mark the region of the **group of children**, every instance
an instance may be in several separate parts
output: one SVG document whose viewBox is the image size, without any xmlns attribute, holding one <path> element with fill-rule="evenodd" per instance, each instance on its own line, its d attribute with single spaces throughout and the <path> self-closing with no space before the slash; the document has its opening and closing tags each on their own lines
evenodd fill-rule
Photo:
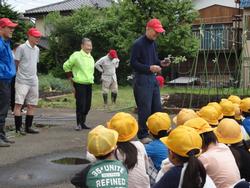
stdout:
<svg viewBox="0 0 250 188">
<path fill-rule="evenodd" d="M 152 114 L 147 121 L 147 127 L 154 141 L 144 145 L 135 139 L 138 131 L 138 124 L 136 120 L 132 115 L 122 112 L 117 113 L 108 121 L 106 126 L 99 125 L 89 132 L 87 142 L 87 157 L 92 163 L 78 173 L 72 178 L 71 183 L 77 187 L 84 188 L 95 188 L 102 187 L 113 188 L 117 187 L 122 188 L 202 188 L 249 188 L 250 174 L 250 147 L 249 143 L 250 127 L 250 98 L 245 98 L 241 100 L 238 96 L 231 96 L 227 99 L 222 99 L 219 103 L 215 102 L 210 103 L 203 107 L 197 112 L 191 109 L 182 109 L 173 119 L 174 125 L 171 125 L 171 119 L 167 113 L 159 112 Z"/>
</svg>

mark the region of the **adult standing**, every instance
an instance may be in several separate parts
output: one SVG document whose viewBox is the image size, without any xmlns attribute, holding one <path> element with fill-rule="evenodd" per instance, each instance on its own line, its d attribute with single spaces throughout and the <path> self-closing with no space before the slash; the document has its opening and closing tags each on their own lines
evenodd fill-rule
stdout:
<svg viewBox="0 0 250 188">
<path fill-rule="evenodd" d="M 32 127 L 33 120 L 35 108 L 38 102 L 39 90 L 38 84 L 37 69 L 37 64 L 39 61 L 39 55 L 40 51 L 37 45 L 39 43 L 41 36 L 41 32 L 35 28 L 30 28 L 27 33 L 28 36 L 28 40 L 17 48 L 15 55 L 15 59 L 17 67 L 16 81 L 15 86 L 15 106 L 14 110 L 15 120 L 16 133 L 24 135 L 26 131 L 26 133 L 35 134 L 40 132 Z M 27 110 L 25 122 L 25 132 L 21 129 L 22 125 L 22 121 L 21 108 L 25 100 L 27 105 Z"/>
<path fill-rule="evenodd" d="M 138 114 L 139 130 L 137 135 L 141 142 L 146 143 L 150 142 L 152 140 L 148 136 L 148 132 L 146 124 L 147 118 L 152 114 L 156 112 L 161 112 L 162 110 L 161 106 L 159 86 L 156 79 L 156 74 L 161 71 L 161 67 L 165 67 L 169 65 L 169 61 L 163 60 L 159 60 L 156 48 L 155 40 L 159 37 L 159 35 L 165 31 L 161 23 L 158 19 L 154 18 L 149 21 L 146 26 L 146 33 L 135 41 L 132 48 L 130 63 L 135 73 L 134 95 L 138 110 Z"/>
<path fill-rule="evenodd" d="M 15 99 L 15 75 L 12 79 L 11 84 L 11 105 L 10 103 L 12 114 L 14 115 Z M 16 50 L 18 47 L 19 45 L 20 47 L 20 43 L 14 43 L 12 53 L 14 60 L 15 62 L 15 54 Z"/>
<path fill-rule="evenodd" d="M 77 124 L 75 128 L 76 132 L 82 129 L 88 129 L 90 128 L 85 125 L 86 118 L 91 106 L 92 92 L 92 85 L 94 82 L 94 60 L 91 54 L 92 48 L 92 44 L 91 40 L 87 38 L 82 38 L 81 50 L 73 53 L 65 63 L 64 62 L 63 68 L 67 75 L 67 76 L 71 83 L 73 87 L 73 91 L 75 95 L 76 103 L 76 116 Z"/>
<path fill-rule="evenodd" d="M 104 106 L 106 107 L 108 103 L 108 93 L 110 89 L 111 91 L 111 100 L 113 105 L 114 103 L 115 105 L 118 91 L 118 86 L 117 82 L 116 69 L 119 65 L 119 61 L 118 56 L 116 50 L 111 49 L 106 56 L 105 56 L 100 59 L 95 63 L 95 67 L 98 71 L 102 73 L 101 77 L 102 85 L 102 93 L 104 102 Z"/>
<path fill-rule="evenodd" d="M 10 46 L 10 40 L 12 36 L 14 29 L 14 28 L 18 25 L 7 18 L 1 18 L 0 21 L 0 147 L 8 147 L 11 145 L 8 143 L 14 143 L 14 141 L 9 140 L 6 136 L 4 129 L 5 129 L 5 122 L 10 104 L 11 88 L 11 79 L 15 76 L 16 72 L 16 69 L 12 54 L 12 52 Z"/>
</svg>

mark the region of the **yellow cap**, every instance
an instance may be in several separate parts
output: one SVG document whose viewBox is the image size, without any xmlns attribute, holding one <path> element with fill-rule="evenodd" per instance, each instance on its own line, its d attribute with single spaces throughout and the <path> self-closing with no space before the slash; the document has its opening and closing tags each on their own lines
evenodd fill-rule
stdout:
<svg viewBox="0 0 250 188">
<path fill-rule="evenodd" d="M 233 105 L 235 110 L 235 116 L 234 116 L 236 120 L 241 120 L 242 118 L 241 114 L 240 107 L 238 104 L 234 103 Z"/>
<path fill-rule="evenodd" d="M 122 112 L 118 112 L 120 113 L 117 113 L 111 118 L 109 122 L 107 122 L 107 127 L 109 128 L 117 131 L 119 135 L 118 138 L 118 142 L 125 142 L 130 140 L 135 137 L 138 131 L 138 124 L 136 120 L 131 114 Z"/>
<path fill-rule="evenodd" d="M 222 112 L 222 107 L 218 104 L 220 103 L 214 102 L 210 102 L 210 104 L 209 102 L 207 106 L 211 106 L 215 108 L 219 116 L 218 120 L 219 118 L 219 120 L 223 118 L 223 116 L 224 116 Z"/>
<path fill-rule="evenodd" d="M 97 157 L 100 156 L 104 156 L 106 155 L 115 149 L 118 138 L 118 134 L 116 131 L 109 129 L 108 129 L 101 125 L 98 126 L 89 132 L 88 137 L 87 150 L 92 154 Z"/>
<path fill-rule="evenodd" d="M 241 102 L 241 98 L 235 95 L 230 95 L 228 98 L 228 100 L 232 102 L 233 103 L 235 103 L 239 105 Z"/>
<path fill-rule="evenodd" d="M 208 123 L 208 122 L 203 119 L 199 117 L 197 118 L 196 118 L 189 120 L 184 123 L 184 126 L 187 126 L 195 129 L 198 133 L 199 134 L 205 133 L 206 132 L 213 131 L 213 129 Z"/>
<path fill-rule="evenodd" d="M 242 100 L 240 104 L 240 107 L 241 111 L 245 112 L 249 112 L 250 114 L 250 97 L 249 97 L 242 99 Z"/>
<path fill-rule="evenodd" d="M 239 142 L 242 141 L 243 137 L 243 135 L 240 126 L 234 119 L 225 118 L 221 120 L 218 126 L 214 131 L 216 136 L 217 137 L 219 142 L 227 144 L 234 144 Z"/>
<path fill-rule="evenodd" d="M 217 111 L 214 107 L 210 106 L 205 106 L 203 107 L 197 112 L 198 116 L 199 116 L 205 120 L 211 125 L 215 125 L 214 126 L 218 125 L 219 116 Z"/>
<path fill-rule="evenodd" d="M 190 109 L 183 108 L 173 119 L 173 121 L 177 126 L 182 125 L 188 120 L 191 119 L 198 117 L 198 116 L 195 112 L 194 110 Z"/>
<path fill-rule="evenodd" d="M 226 116 L 234 116 L 235 114 L 235 110 L 232 102 L 226 99 L 221 99 L 220 106 L 222 107 L 222 111 L 225 117 Z"/>
<path fill-rule="evenodd" d="M 196 149 L 200 152 L 198 152 L 194 155 L 197 156 L 201 153 L 202 140 L 199 134 L 193 128 L 185 126 L 178 126 L 178 127 L 171 131 L 168 137 L 164 137 L 160 139 L 170 150 L 179 155 L 184 157 L 188 157 L 188 152 L 189 152 L 194 149 Z"/>
<path fill-rule="evenodd" d="M 146 123 L 149 130 L 153 135 L 158 135 L 158 132 L 164 130 L 169 130 L 171 125 L 171 121 L 169 115 L 166 113 L 161 112 L 157 112 L 153 114 L 147 119 L 147 123 Z"/>
</svg>

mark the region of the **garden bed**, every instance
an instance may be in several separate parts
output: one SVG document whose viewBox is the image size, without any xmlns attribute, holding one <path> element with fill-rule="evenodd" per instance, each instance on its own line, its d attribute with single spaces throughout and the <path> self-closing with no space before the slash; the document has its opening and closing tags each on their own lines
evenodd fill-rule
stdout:
<svg viewBox="0 0 250 188">
<path fill-rule="evenodd" d="M 68 92 L 56 91 L 45 92 L 47 91 L 39 91 L 39 98 L 42 99 L 49 99 L 55 97 L 60 97 L 71 93 Z"/>
</svg>

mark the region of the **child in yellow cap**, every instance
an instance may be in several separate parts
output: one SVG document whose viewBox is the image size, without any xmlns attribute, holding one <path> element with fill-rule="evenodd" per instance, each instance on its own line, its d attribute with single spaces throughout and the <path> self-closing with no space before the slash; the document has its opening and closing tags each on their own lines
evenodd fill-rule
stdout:
<svg viewBox="0 0 250 188">
<path fill-rule="evenodd" d="M 230 95 L 228 98 L 228 100 L 235 104 L 236 104 L 240 105 L 241 101 L 241 98 L 238 96 L 234 95 Z"/>
<path fill-rule="evenodd" d="M 145 145 L 146 151 L 148 156 L 152 161 L 157 171 L 159 171 L 160 170 L 162 161 L 168 157 L 168 151 L 167 147 L 163 144 L 160 138 L 167 136 L 171 128 L 171 121 L 169 116 L 167 113 L 159 112 L 158 112 L 153 114 L 148 118 L 146 123 L 149 131 L 151 135 L 152 135 L 154 139 L 150 143 Z"/>
<path fill-rule="evenodd" d="M 118 134 L 115 130 L 108 129 L 101 125 L 100 125 L 89 132 L 88 137 L 87 146 L 87 150 L 92 154 L 99 160 L 94 163 L 89 165 L 80 172 L 75 175 L 71 180 L 71 183 L 77 187 L 82 188 L 95 188 L 99 187 L 106 188 L 114 188 L 118 187 L 123 188 L 128 188 L 128 178 L 127 169 L 123 165 L 121 161 L 115 160 L 114 151 L 115 151 L 118 138 Z"/>
<path fill-rule="evenodd" d="M 222 108 L 223 118 L 229 118 L 234 119 L 235 117 L 235 108 L 233 104 L 235 104 L 230 101 L 231 100 L 225 99 L 221 99 L 220 103 L 219 103 Z"/>
<path fill-rule="evenodd" d="M 229 145 L 229 147 L 231 150 L 237 163 L 238 167 L 240 171 L 241 177 L 242 178 L 249 182 L 250 180 L 250 152 L 249 147 L 245 141 L 243 139 L 243 135 L 240 127 L 241 127 L 235 120 L 226 118 L 220 122 L 218 126 L 214 131 L 217 137 L 219 142 Z"/>
<path fill-rule="evenodd" d="M 115 158 L 122 161 L 128 170 L 128 188 L 150 188 L 150 182 L 149 177 L 146 172 L 147 160 L 147 155 L 143 144 L 139 141 L 134 141 L 134 137 L 135 138 L 138 131 L 138 124 L 135 118 L 129 113 L 119 112 L 113 116 L 107 124 L 107 127 L 114 130 L 118 132 L 118 136 L 117 149 L 115 153 Z"/>
<path fill-rule="evenodd" d="M 208 105 L 210 106 L 206 106 L 202 107 L 198 112 L 197 110 L 197 115 L 208 122 L 210 126 L 215 127 L 218 125 L 220 116 L 218 112 L 215 107 Z"/>
<path fill-rule="evenodd" d="M 204 119 L 200 118 L 196 118 L 185 122 L 184 126 L 193 127 L 202 138 L 202 153 L 199 157 L 199 159 L 203 164 L 208 174 L 212 179 L 216 185 L 217 188 L 227 188 L 231 186 L 240 180 L 240 173 L 238 169 L 237 165 L 231 152 L 228 146 L 222 143 L 218 143 L 217 138 L 213 131 L 213 128 Z"/>
<path fill-rule="evenodd" d="M 191 109 L 190 109 L 185 108 L 181 109 L 179 113 L 173 118 L 173 121 L 176 126 L 183 125 L 187 120 L 192 119 L 198 117 L 198 116 L 195 112 L 195 111 Z"/>
<path fill-rule="evenodd" d="M 169 160 L 175 165 L 169 169 L 159 181 L 155 184 L 154 188 L 176 188 L 180 187 L 195 188 L 215 188 L 214 184 L 211 180 L 206 174 L 206 171 L 204 167 L 197 157 L 201 154 L 202 140 L 198 133 L 192 128 L 184 126 L 178 126 L 177 128 L 171 131 L 168 137 L 161 138 L 162 142 L 169 148 Z"/>
<path fill-rule="evenodd" d="M 219 116 L 218 119 L 221 120 L 222 119 L 224 115 L 223 116 L 222 108 L 219 103 L 215 102 L 211 102 L 207 104 L 207 106 L 211 106 L 215 108 Z"/>
<path fill-rule="evenodd" d="M 244 113 L 240 108 L 241 99 L 237 96 L 233 95 L 230 95 L 228 99 L 222 99 L 220 103 L 221 106 L 223 110 L 224 116 L 224 118 L 228 118 L 236 120 L 241 126 L 241 128 L 242 132 L 245 140 L 249 139 L 249 136 L 246 130 L 246 129 L 243 125 L 243 124 L 242 120 L 244 119 L 242 115 L 242 112 L 244 115 Z M 243 102 L 244 104 L 244 101 Z"/>
</svg>

